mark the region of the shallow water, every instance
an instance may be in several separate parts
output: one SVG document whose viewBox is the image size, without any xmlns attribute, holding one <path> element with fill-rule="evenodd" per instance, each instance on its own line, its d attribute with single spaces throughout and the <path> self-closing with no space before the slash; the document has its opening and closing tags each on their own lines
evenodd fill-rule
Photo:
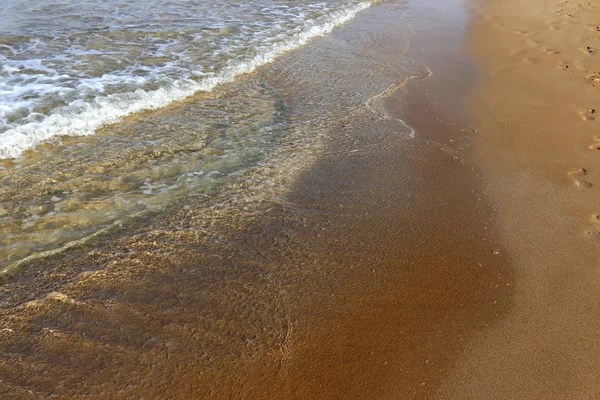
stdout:
<svg viewBox="0 0 600 400">
<path fill-rule="evenodd" d="M 329 41 L 280 67 L 273 65 L 268 74 L 247 74 L 154 111 L 137 113 L 118 123 L 96 130 L 94 135 L 81 137 L 55 136 L 52 144 L 39 145 L 17 157 L 0 161 L 0 269 L 11 271 L 23 264 L 82 244 L 117 229 L 144 222 L 158 215 L 203 201 L 210 203 L 211 196 L 247 179 L 246 174 L 259 163 L 271 162 L 277 170 L 277 161 L 268 161 L 282 146 L 299 140 L 298 153 L 310 154 L 311 148 L 334 125 L 354 124 L 356 114 L 365 112 L 384 120 L 389 117 L 378 105 L 382 97 L 408 79 L 428 76 L 429 70 L 402 56 L 411 34 L 407 25 L 405 35 L 395 45 L 397 52 L 375 58 L 358 52 L 348 40 Z M 219 7 L 202 6 L 212 11 L 197 18 L 182 18 L 183 9 L 171 4 L 157 18 L 166 18 L 162 23 L 180 29 L 189 28 L 190 32 L 177 39 L 167 38 L 166 42 L 185 49 L 185 60 L 170 46 L 172 62 L 158 62 L 144 78 L 159 75 L 171 82 L 193 81 L 194 92 L 207 78 L 182 78 L 181 74 L 191 63 L 214 62 L 214 71 L 223 71 L 240 60 L 253 59 L 258 53 L 265 54 L 264 34 L 272 38 L 271 49 L 279 43 L 301 44 L 298 34 L 319 26 L 318 30 L 303 38 L 322 34 L 368 4 L 354 2 L 286 3 L 285 13 L 279 2 L 257 3 L 229 2 Z M 164 26 L 148 17 L 148 23 L 134 25 L 131 19 L 137 10 L 128 10 L 129 20 L 113 13 L 100 22 L 90 17 L 103 10 L 83 2 L 80 7 L 92 20 L 87 26 L 78 19 L 66 18 L 65 31 L 49 26 L 44 29 L 60 32 L 59 39 L 32 50 L 25 46 L 22 53 L 14 52 L 13 58 L 38 57 L 45 53 L 44 64 L 66 69 L 85 66 L 76 86 L 96 73 L 74 48 L 91 48 L 94 41 L 104 40 L 103 57 L 116 57 L 111 36 L 117 30 L 136 45 L 118 45 L 121 56 L 131 58 L 129 66 L 106 65 L 93 79 L 106 83 L 105 77 L 118 71 L 128 85 L 141 81 L 131 80 L 144 55 L 135 49 L 156 49 L 150 43 L 163 40 Z M 4 50 L 27 42 L 25 32 L 36 32 L 35 16 L 43 9 L 63 18 L 77 11 L 78 7 L 56 8 L 30 5 L 18 13 L 23 19 L 15 19 L 15 32 L 20 32 Z M 213 45 L 213 34 L 225 43 L 236 42 L 221 59 L 203 52 L 189 38 L 204 38 Z M 33 126 L 26 119 L 4 122 L 9 127 L 0 137 L 0 144 L 8 145 L 15 130 Z M 45 91 L 34 91 L 28 102 L 47 104 Z M 61 106 L 52 107 L 39 124 L 49 127 L 51 116 L 61 112 Z M 254 27 L 213 32 L 214 21 L 221 21 L 219 25 Z M 103 23 L 109 27 L 87 35 L 73 33 Z M 381 32 L 378 37 L 366 31 L 364 39 L 376 43 L 386 39 Z M 81 119 L 82 114 L 68 112 L 69 123 Z M 96 104 L 97 94 L 76 100 Z M 117 86 L 109 90 L 131 94 L 127 86 Z M 402 9 L 403 2 L 385 5 L 396 12 Z M 135 93 L 151 93 L 149 86 L 140 85 Z M 9 80 L 19 75 L 4 68 Z M 411 131 L 407 128 L 397 134 L 409 136 Z M 2 13 L 14 12 L 9 5 Z M 273 27 L 273 18 L 280 22 Z"/>
</svg>

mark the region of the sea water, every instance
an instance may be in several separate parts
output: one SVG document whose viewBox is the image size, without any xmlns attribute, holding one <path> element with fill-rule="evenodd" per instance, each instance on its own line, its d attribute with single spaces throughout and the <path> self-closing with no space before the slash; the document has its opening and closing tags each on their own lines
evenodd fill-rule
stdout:
<svg viewBox="0 0 600 400">
<path fill-rule="evenodd" d="M 240 74 L 247 73 L 304 44 L 312 38 L 326 34 L 336 26 L 348 21 L 373 2 L 357 0 L 298 1 L 280 0 L 239 1 L 175 0 L 154 0 L 139 2 L 113 0 L 100 2 L 87 0 L 68 2 L 48 0 L 21 1 L 7 0 L 0 7 L 0 158 L 16 158 L 24 151 L 62 136 L 91 136 L 99 127 L 120 121 L 123 117 L 145 110 L 160 108 L 201 91 L 210 91 L 220 84 L 233 81 Z"/>
<path fill-rule="evenodd" d="M 19 266 L 69 249 L 177 209 L 206 202 L 208 208 L 215 193 L 239 184 L 255 166 L 268 161 L 283 145 L 293 145 L 296 153 L 314 153 L 314 138 L 362 120 L 355 117 L 362 112 L 384 119 L 374 103 L 399 81 L 425 75 L 429 72 L 402 56 L 410 33 L 395 38 L 399 51 L 369 56 L 386 37 L 365 28 L 361 42 L 374 44 L 360 49 L 342 35 L 338 39 L 328 34 L 381 1 L 337 0 L 315 1 L 278 0 L 232 1 L 181 0 L 134 2 L 120 0 L 60 2 L 52 0 L 6 1 L 0 5 L 0 271 L 12 271 Z M 403 2 L 384 3 L 391 27 Z M 295 52 L 316 38 L 330 38 L 310 51 Z M 392 134 L 407 134 L 401 124 L 393 128 Z M 275 175 L 281 165 L 265 168 Z"/>
</svg>

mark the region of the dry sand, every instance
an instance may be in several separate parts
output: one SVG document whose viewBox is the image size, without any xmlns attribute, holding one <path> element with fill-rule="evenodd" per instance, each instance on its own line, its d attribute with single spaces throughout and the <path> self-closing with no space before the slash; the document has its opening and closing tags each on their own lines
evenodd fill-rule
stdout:
<svg viewBox="0 0 600 400">
<path fill-rule="evenodd" d="M 598 399 L 600 395 L 600 228 L 598 223 L 600 179 L 599 125 L 600 93 L 600 1 L 505 0 L 473 3 L 472 7 L 476 17 L 470 31 L 471 47 L 482 68 L 482 84 L 471 97 L 470 107 L 480 135 L 476 141 L 476 153 L 484 170 L 486 193 L 497 210 L 502 238 L 515 269 L 516 285 L 513 311 L 501 323 L 477 336 L 472 342 L 440 392 L 439 398 L 476 399 Z"/>
</svg>

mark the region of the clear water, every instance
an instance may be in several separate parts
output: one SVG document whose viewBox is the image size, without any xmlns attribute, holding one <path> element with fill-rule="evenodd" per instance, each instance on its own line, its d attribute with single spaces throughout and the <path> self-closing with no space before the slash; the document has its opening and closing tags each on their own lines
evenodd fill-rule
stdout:
<svg viewBox="0 0 600 400">
<path fill-rule="evenodd" d="M 230 82 L 238 75 L 249 72 L 262 65 L 351 19 L 360 11 L 370 6 L 373 1 L 350 0 L 302 1 L 292 0 L 222 1 L 198 0 L 100 1 L 82 0 L 65 3 L 53 0 L 5 0 L 0 7 L 0 158 L 16 158 L 24 151 L 64 136 L 82 136 L 94 134 L 99 127 L 120 121 L 124 117 L 144 110 L 160 108 L 201 91 L 209 91 L 221 83 Z"/>
<path fill-rule="evenodd" d="M 38 0 L 23 5 L 11 0 L 0 4 L 0 56 L 2 60 L 0 76 L 0 271 L 11 271 L 20 266 L 113 232 L 190 205 L 215 206 L 216 195 L 233 187 L 253 187 L 257 181 L 273 183 L 291 161 L 278 155 L 291 153 L 300 160 L 303 154 L 314 154 L 316 138 L 344 134 L 344 130 L 365 128 L 356 121 L 372 125 L 373 119 L 382 120 L 382 133 L 411 136 L 398 121 L 385 122 L 387 117 L 377 102 L 402 80 L 428 75 L 429 71 L 403 56 L 410 39 L 410 27 L 400 20 L 403 2 L 381 3 L 379 14 L 387 16 L 385 28 L 374 30 L 369 24 L 359 33 L 326 35 L 375 3 L 352 0 L 326 1 L 223 1 L 81 2 L 65 4 Z M 302 51 L 291 52 L 319 36 L 325 36 L 318 45 L 303 47 Z"/>
</svg>

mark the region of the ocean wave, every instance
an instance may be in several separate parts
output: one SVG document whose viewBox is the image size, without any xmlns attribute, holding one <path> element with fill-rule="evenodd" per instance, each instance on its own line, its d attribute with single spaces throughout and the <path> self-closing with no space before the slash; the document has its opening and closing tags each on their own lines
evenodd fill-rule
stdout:
<svg viewBox="0 0 600 400">
<path fill-rule="evenodd" d="M 142 111 L 158 109 L 203 91 L 212 91 L 216 86 L 234 81 L 240 75 L 251 72 L 263 65 L 270 63 L 280 56 L 304 45 L 312 39 L 330 33 L 334 28 L 347 22 L 355 17 L 358 13 L 371 6 L 375 2 L 361 2 L 345 9 L 331 12 L 307 22 L 291 36 L 281 41 L 256 47 L 252 56 L 238 61 L 230 61 L 219 71 L 196 80 L 188 78 L 166 81 L 161 88 L 153 90 L 139 88 L 135 90 L 75 99 L 64 105 L 54 109 L 47 115 L 36 114 L 36 120 L 12 127 L 0 134 L 0 158 L 17 158 L 25 151 L 33 149 L 39 145 L 61 136 L 86 136 L 94 134 L 100 127 L 120 122 L 125 117 Z M 95 84 L 102 85 L 96 79 Z"/>
</svg>

